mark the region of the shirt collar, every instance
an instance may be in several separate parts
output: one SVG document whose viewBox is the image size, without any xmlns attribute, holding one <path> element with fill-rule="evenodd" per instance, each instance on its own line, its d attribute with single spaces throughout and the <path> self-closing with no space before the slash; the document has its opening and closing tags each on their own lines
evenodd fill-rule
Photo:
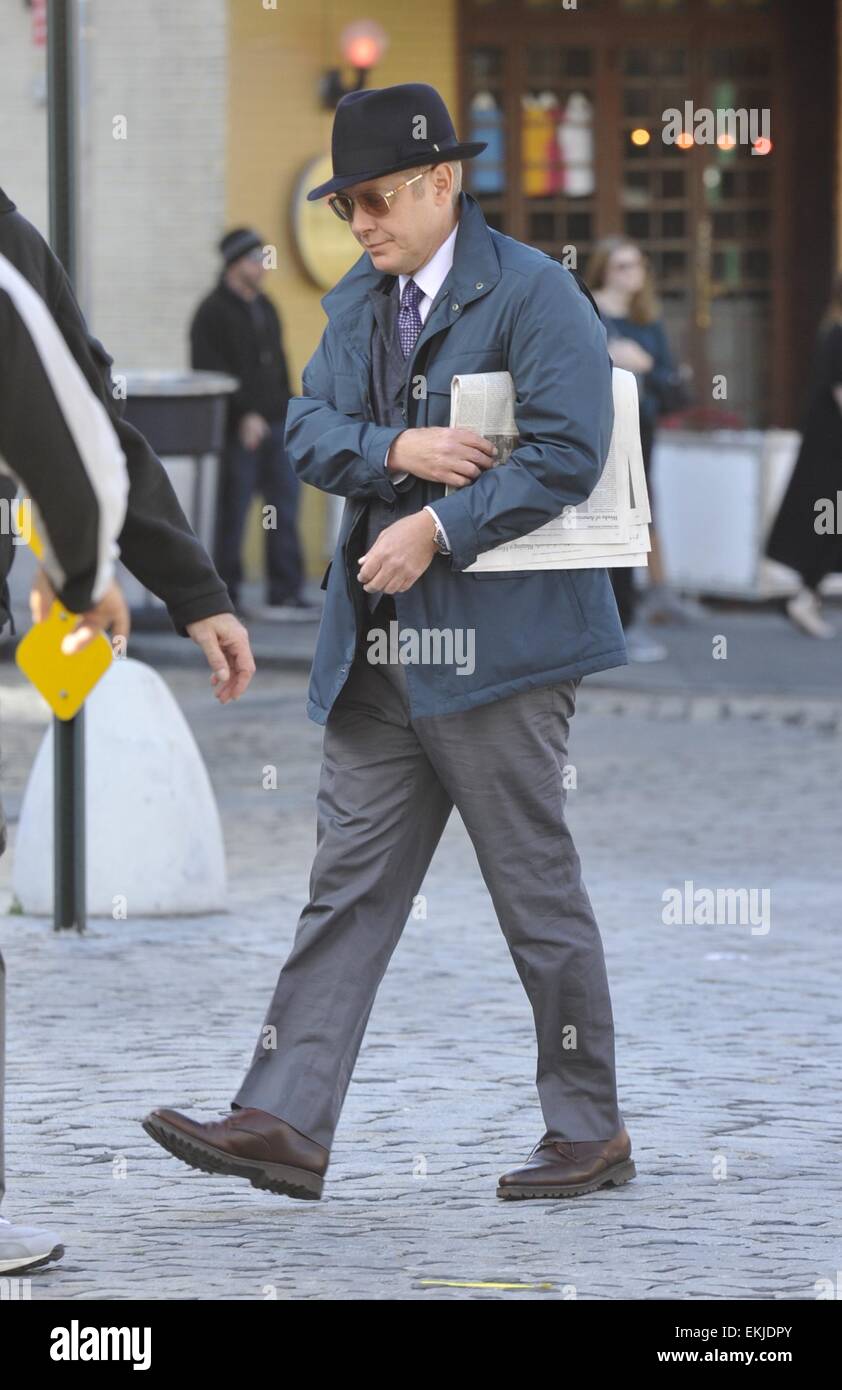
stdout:
<svg viewBox="0 0 842 1390">
<path fill-rule="evenodd" d="M 457 220 L 456 226 L 426 264 L 413 275 L 399 275 L 399 294 L 402 296 L 406 284 L 411 277 L 423 292 L 433 302 L 453 264 L 456 237 L 459 229 L 459 221 Z"/>
</svg>

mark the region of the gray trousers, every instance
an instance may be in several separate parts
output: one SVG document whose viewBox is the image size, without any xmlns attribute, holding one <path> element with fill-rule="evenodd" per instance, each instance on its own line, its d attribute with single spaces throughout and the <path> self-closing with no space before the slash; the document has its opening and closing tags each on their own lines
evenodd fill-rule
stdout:
<svg viewBox="0 0 842 1390">
<path fill-rule="evenodd" d="M 537 1040 L 537 1088 L 548 1137 L 571 1141 L 609 1139 L 622 1125 L 616 1094 L 613 1018 L 601 939 L 565 818 L 567 741 L 579 678 L 518 693 L 465 712 L 410 719 L 405 666 L 371 663 L 359 654 L 326 722 L 317 806 L 317 851 L 312 865 L 309 901 L 300 916 L 292 949 L 282 969 L 249 1070 L 231 1105 L 272 1112 L 329 1149 L 375 997 L 454 804 L 463 819 L 534 1017 Z"/>
</svg>

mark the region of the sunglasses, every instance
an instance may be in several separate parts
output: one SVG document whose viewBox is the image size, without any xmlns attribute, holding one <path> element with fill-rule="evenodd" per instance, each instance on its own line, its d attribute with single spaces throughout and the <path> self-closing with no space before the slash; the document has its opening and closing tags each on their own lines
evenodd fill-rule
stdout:
<svg viewBox="0 0 842 1390">
<path fill-rule="evenodd" d="M 341 193 L 328 198 L 328 204 L 340 220 L 352 222 L 355 202 L 363 211 L 374 217 L 382 217 L 388 214 L 391 208 L 390 200 L 402 189 L 411 185 L 423 177 L 431 169 L 426 169 L 393 189 L 382 192 L 374 190 L 366 190 L 355 196 Z"/>
</svg>

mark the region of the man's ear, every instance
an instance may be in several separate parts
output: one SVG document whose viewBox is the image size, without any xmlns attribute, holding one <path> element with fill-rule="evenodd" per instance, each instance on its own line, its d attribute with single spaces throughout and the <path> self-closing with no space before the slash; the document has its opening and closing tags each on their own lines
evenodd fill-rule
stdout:
<svg viewBox="0 0 842 1390">
<path fill-rule="evenodd" d="M 452 193 L 453 173 L 447 164 L 442 163 L 434 167 L 431 176 L 435 195 L 439 202 L 451 199 Z"/>
</svg>

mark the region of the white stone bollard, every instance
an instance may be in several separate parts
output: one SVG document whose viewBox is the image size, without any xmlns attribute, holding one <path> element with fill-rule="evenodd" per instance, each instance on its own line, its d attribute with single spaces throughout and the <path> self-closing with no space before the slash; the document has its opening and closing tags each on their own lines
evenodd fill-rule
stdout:
<svg viewBox="0 0 842 1390">
<path fill-rule="evenodd" d="M 85 702 L 86 836 L 87 907 L 88 916 L 128 917 L 210 913 L 225 909 L 226 877 L 222 829 L 211 784 L 193 735 L 167 685 L 151 667 L 133 659 L 117 658 Z M 51 916 L 53 911 L 53 727 L 51 723 L 38 751 L 23 799 L 15 847 L 12 887 L 25 915 Z"/>
</svg>

